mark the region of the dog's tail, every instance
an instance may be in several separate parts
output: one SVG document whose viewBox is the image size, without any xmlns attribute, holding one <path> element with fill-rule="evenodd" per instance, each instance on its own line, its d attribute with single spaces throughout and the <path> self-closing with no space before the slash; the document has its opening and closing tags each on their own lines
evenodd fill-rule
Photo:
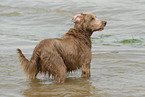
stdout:
<svg viewBox="0 0 145 97">
<path fill-rule="evenodd" d="M 34 79 L 36 76 L 38 72 L 38 69 L 37 62 L 36 58 L 38 58 L 37 55 L 32 55 L 32 57 L 30 61 L 27 59 L 25 57 L 20 49 L 17 49 L 17 53 L 19 54 L 18 58 L 19 56 L 19 61 L 20 63 L 23 68 L 23 69 L 27 76 L 28 79 L 29 77 L 29 80 Z"/>
</svg>

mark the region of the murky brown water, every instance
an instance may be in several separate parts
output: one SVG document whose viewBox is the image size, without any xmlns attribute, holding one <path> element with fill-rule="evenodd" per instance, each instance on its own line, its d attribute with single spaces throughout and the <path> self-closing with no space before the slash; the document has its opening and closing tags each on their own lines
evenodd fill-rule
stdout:
<svg viewBox="0 0 145 97">
<path fill-rule="evenodd" d="M 3 97 L 144 97 L 145 95 L 145 32 L 144 30 L 145 26 L 144 19 L 145 13 L 144 14 L 145 5 L 144 7 L 145 1 L 143 0 L 129 0 L 125 1 L 121 0 L 85 0 L 81 1 L 75 0 L 22 0 L 0 0 L 0 96 Z M 108 22 L 107 26 L 104 31 L 99 32 L 95 32 L 92 37 L 92 41 L 93 45 L 92 50 L 93 55 L 92 59 L 91 68 L 91 76 L 89 79 L 81 78 L 81 69 L 68 75 L 65 84 L 56 84 L 51 77 L 49 80 L 47 76 L 39 75 L 37 80 L 31 81 L 27 81 L 26 77 L 23 73 L 22 68 L 18 65 L 17 58 L 16 49 L 21 48 L 26 56 L 30 58 L 33 50 L 36 44 L 41 40 L 47 38 L 54 38 L 63 36 L 69 29 L 73 24 L 71 20 L 73 16 L 82 12 L 90 12 L 96 14 L 99 19 L 105 20 Z"/>
</svg>

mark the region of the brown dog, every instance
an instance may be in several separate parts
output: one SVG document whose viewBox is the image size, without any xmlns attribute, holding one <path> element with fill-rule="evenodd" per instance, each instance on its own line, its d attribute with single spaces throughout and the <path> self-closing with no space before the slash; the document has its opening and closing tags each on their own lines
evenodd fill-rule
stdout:
<svg viewBox="0 0 145 97">
<path fill-rule="evenodd" d="M 74 28 L 72 28 L 61 38 L 49 39 L 45 39 L 39 42 L 35 48 L 33 52 L 32 56 L 30 60 L 26 59 L 20 49 L 17 49 L 19 55 L 19 59 L 24 70 L 24 71 L 30 79 L 35 79 L 38 73 L 48 74 L 54 76 L 54 78 L 58 83 L 62 83 L 64 82 L 66 77 L 66 73 L 80 68 L 81 66 L 82 68 L 82 77 L 90 77 L 90 64 L 92 55 L 91 54 L 91 36 L 94 31 L 98 31 L 103 30 L 106 23 L 105 21 L 98 20 L 93 14 L 89 13 L 81 13 L 80 15 L 76 15 L 73 19 L 72 21 L 75 23 Z"/>
</svg>

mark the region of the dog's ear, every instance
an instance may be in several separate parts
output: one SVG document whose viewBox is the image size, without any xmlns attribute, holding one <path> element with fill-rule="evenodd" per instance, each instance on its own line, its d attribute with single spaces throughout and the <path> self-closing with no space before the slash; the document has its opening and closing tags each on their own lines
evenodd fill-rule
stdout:
<svg viewBox="0 0 145 97">
<path fill-rule="evenodd" d="M 83 18 L 83 15 L 81 14 L 82 15 L 78 15 L 74 16 L 75 17 L 71 20 L 75 23 L 79 23 Z"/>
</svg>

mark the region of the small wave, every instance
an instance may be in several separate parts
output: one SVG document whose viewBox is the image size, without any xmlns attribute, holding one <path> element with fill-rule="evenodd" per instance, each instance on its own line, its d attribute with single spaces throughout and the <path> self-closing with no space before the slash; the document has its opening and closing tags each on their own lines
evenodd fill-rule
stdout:
<svg viewBox="0 0 145 97">
<path fill-rule="evenodd" d="M 92 39 L 99 39 L 107 37 L 111 37 L 113 35 L 102 35 L 104 34 L 100 35 L 97 37 L 92 37 Z"/>
<path fill-rule="evenodd" d="M 10 13 L 4 13 L 0 14 L 0 16 L 17 16 L 21 14 L 17 12 L 12 12 Z"/>
</svg>

